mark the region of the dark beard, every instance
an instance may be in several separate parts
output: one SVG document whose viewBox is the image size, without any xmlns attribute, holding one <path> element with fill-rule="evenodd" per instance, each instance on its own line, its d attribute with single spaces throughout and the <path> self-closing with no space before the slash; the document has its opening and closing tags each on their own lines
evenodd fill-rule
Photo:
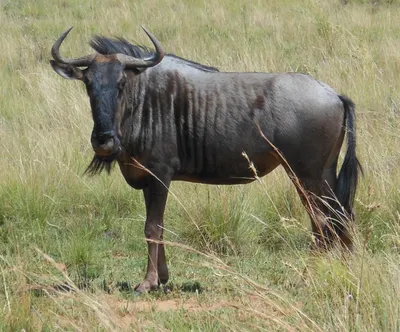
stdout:
<svg viewBox="0 0 400 332">
<path fill-rule="evenodd" d="M 91 162 L 85 171 L 84 174 L 88 174 L 92 176 L 98 174 L 99 174 L 104 170 L 106 170 L 109 175 L 111 170 L 115 164 L 118 154 L 116 154 L 106 157 L 102 157 L 95 154 Z"/>
</svg>

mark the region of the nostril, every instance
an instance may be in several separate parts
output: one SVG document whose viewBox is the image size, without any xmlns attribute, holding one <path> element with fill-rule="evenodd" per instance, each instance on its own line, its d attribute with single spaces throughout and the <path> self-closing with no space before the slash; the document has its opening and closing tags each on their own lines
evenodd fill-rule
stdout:
<svg viewBox="0 0 400 332">
<path fill-rule="evenodd" d="M 96 134 L 94 132 L 92 135 L 92 139 L 94 139 L 99 145 L 103 145 L 107 143 L 114 138 L 114 134 L 113 131 L 108 131 L 110 132 L 104 132 Z"/>
<path fill-rule="evenodd" d="M 99 144 L 100 145 L 104 145 L 105 143 L 109 138 L 103 137 L 105 136 L 99 136 L 101 137 L 97 137 L 97 141 Z"/>
</svg>

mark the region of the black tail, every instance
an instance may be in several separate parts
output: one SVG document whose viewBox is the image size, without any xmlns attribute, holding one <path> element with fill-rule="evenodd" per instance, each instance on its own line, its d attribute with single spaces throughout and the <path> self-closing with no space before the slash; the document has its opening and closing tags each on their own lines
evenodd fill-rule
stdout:
<svg viewBox="0 0 400 332">
<path fill-rule="evenodd" d="M 356 140 L 355 109 L 355 105 L 347 96 L 339 96 L 344 106 L 346 119 L 347 137 L 347 150 L 338 178 L 335 193 L 336 196 L 341 205 L 347 213 L 348 217 L 353 218 L 353 205 L 358 181 L 359 173 L 362 169 L 361 165 L 356 155 Z"/>
</svg>

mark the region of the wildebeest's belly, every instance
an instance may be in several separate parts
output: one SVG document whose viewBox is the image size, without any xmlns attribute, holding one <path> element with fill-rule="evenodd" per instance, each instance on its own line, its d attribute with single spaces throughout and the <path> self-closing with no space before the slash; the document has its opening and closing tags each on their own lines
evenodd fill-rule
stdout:
<svg viewBox="0 0 400 332">
<path fill-rule="evenodd" d="M 249 155 L 240 153 L 240 157 L 234 158 L 222 159 L 218 158 L 214 163 L 205 164 L 203 168 L 199 171 L 188 171 L 182 170 L 174 176 L 173 180 L 177 180 L 208 184 L 217 184 L 224 185 L 249 183 L 253 181 L 258 177 L 262 177 L 270 172 L 280 164 L 279 160 L 272 151 L 257 155 Z"/>
<path fill-rule="evenodd" d="M 237 178 L 233 177 L 229 178 L 219 178 L 211 176 L 206 176 L 186 175 L 178 175 L 172 180 L 179 181 L 183 181 L 197 183 L 205 184 L 220 185 L 246 184 L 254 181 L 256 179 L 251 177 L 245 178 Z"/>
</svg>

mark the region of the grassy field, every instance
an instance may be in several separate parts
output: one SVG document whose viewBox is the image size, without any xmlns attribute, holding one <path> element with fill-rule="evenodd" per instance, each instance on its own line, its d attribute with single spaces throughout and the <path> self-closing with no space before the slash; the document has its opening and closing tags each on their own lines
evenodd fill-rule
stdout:
<svg viewBox="0 0 400 332">
<path fill-rule="evenodd" d="M 189 331 L 263 330 L 269 331 L 400 331 L 400 95 L 400 1 L 321 1 L 224 0 L 219 3 L 201 0 L 95 1 L 1 0 L 0 5 L 0 145 L 0 331 L 104 330 Z M 131 292 L 132 286 L 143 278 L 147 257 L 143 231 L 145 210 L 142 194 L 127 186 L 117 168 L 110 176 L 87 177 L 82 174 L 93 156 L 89 140 L 92 124 L 88 99 L 81 83 L 63 80 L 49 66 L 51 44 L 68 26 L 75 26 L 61 50 L 66 56 L 80 56 L 91 52 L 88 43 L 92 35 L 122 36 L 130 41 L 149 45 L 140 24 L 149 28 L 169 52 L 227 71 L 297 71 L 311 74 L 352 98 L 357 105 L 358 153 L 365 171 L 356 198 L 355 251 L 345 257 L 335 250 L 319 255 L 310 255 L 311 234 L 308 217 L 287 177 L 281 169 L 250 185 L 228 187 L 173 183 L 165 217 L 168 261 L 171 277 L 167 290 L 136 297 Z"/>
</svg>

